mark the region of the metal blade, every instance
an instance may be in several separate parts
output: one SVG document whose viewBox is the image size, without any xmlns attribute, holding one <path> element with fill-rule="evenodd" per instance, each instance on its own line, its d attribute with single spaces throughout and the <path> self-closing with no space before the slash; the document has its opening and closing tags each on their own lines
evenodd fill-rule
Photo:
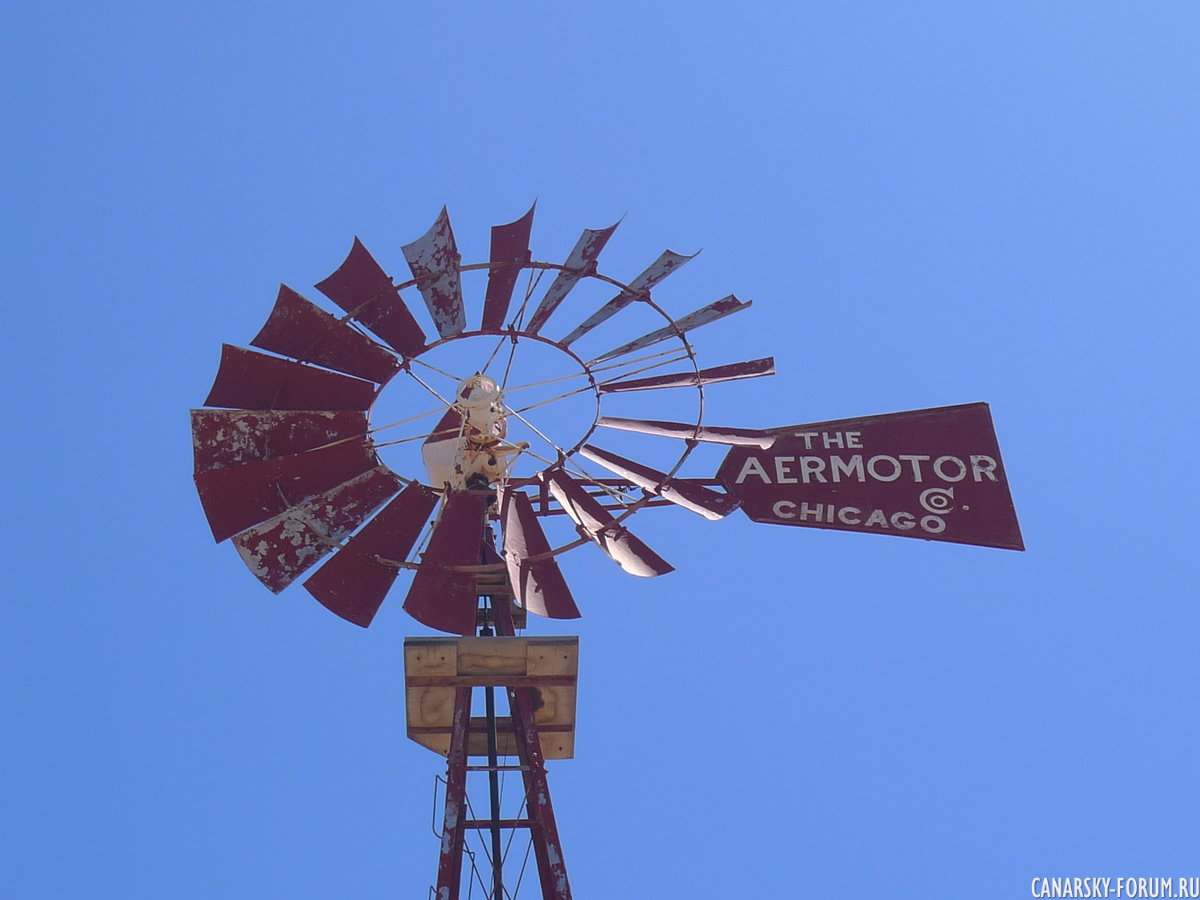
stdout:
<svg viewBox="0 0 1200 900">
<path fill-rule="evenodd" d="M 367 417 L 365 413 L 354 411 L 278 411 L 197 409 L 191 411 L 195 474 L 314 449 L 348 437 L 367 435 Z"/>
<path fill-rule="evenodd" d="M 487 494 L 461 491 L 448 494 L 428 545 L 404 602 L 404 609 L 417 620 L 430 627 L 450 633 L 465 635 L 473 633 L 476 619 L 477 597 L 475 575 L 468 572 L 453 571 L 450 567 L 480 565 L 482 558 L 483 527 L 487 504 L 490 498 Z"/>
<path fill-rule="evenodd" d="M 285 285 L 281 285 L 272 313 L 259 333 L 250 343 L 259 348 L 379 383 L 386 383 L 400 367 L 394 356 L 366 336 L 318 307 L 298 293 Z"/>
<path fill-rule="evenodd" d="M 292 508 L 277 516 L 234 537 L 233 544 L 252 573 L 274 593 L 280 592 L 330 551 L 386 501 L 401 489 L 402 481 L 386 466 L 381 465 Z"/>
<path fill-rule="evenodd" d="M 391 563 L 404 562 L 437 504 L 438 494 L 419 483 L 411 483 L 359 531 L 329 560 L 304 582 L 304 588 L 325 607 L 339 616 L 364 628 L 369 626 L 401 569 Z"/>
<path fill-rule="evenodd" d="M 594 230 L 585 229 L 564 264 L 566 268 L 560 271 L 523 330 L 532 334 L 536 334 L 579 280 L 595 270 L 596 260 L 620 222 L 606 228 Z"/>
<path fill-rule="evenodd" d="M 585 445 L 579 452 L 584 457 L 603 466 L 623 478 L 651 493 L 713 521 L 724 518 L 740 506 L 740 501 L 730 496 L 684 480 L 673 480 L 661 471 L 643 465 L 592 445 Z"/>
<path fill-rule="evenodd" d="M 551 557 L 535 561 L 529 558 L 549 553 L 551 548 L 538 522 L 529 497 L 522 491 L 507 487 L 500 490 L 501 517 L 503 524 L 503 554 L 512 587 L 520 604 L 527 610 L 541 616 L 559 619 L 579 618 L 580 614 L 555 558 Z"/>
<path fill-rule="evenodd" d="M 570 345 L 582 335 L 596 327 L 640 297 L 648 296 L 649 290 L 697 254 L 683 255 L 667 250 L 663 252 L 657 260 L 628 284 L 629 291 L 621 293 L 614 297 L 559 342 L 565 345 Z"/>
<path fill-rule="evenodd" d="M 299 363 L 225 344 L 216 378 L 204 405 L 249 410 L 366 410 L 373 404 L 377 387 L 370 382 Z"/>
<path fill-rule="evenodd" d="M 597 421 L 598 425 L 620 430 L 670 437 L 679 439 L 738 446 L 756 446 L 764 449 L 770 447 L 776 437 L 776 433 L 753 429 L 745 429 L 720 426 L 697 426 L 683 423 L 604 416 Z"/>
<path fill-rule="evenodd" d="M 599 387 L 600 393 L 613 393 L 661 388 L 687 387 L 699 384 L 709 384 L 775 374 L 773 356 L 762 359 L 703 369 L 698 372 L 684 372 L 623 381 L 601 383 Z"/>
<path fill-rule="evenodd" d="M 435 222 L 427 233 L 417 240 L 401 248 L 441 337 L 446 338 L 459 334 L 465 329 L 465 312 L 462 295 L 460 273 L 461 257 L 457 250 L 447 211 L 444 206 Z"/>
<path fill-rule="evenodd" d="M 522 266 L 531 259 L 529 244 L 535 203 L 524 216 L 510 224 L 492 227 L 491 235 L 490 267 L 481 327 L 485 330 L 502 330 L 510 305 L 513 289 Z"/>
<path fill-rule="evenodd" d="M 560 469 L 540 472 L 537 478 L 545 483 L 557 501 L 580 528 L 582 534 L 590 539 L 626 572 L 641 577 L 651 577 L 671 572 L 674 568 L 624 527 L 571 477 Z"/>
<path fill-rule="evenodd" d="M 347 258 L 335 272 L 316 285 L 318 289 L 365 327 L 398 352 L 409 357 L 419 354 L 426 344 L 425 336 L 402 297 L 398 293 L 392 281 L 356 236 Z"/>
<path fill-rule="evenodd" d="M 197 490 L 215 539 L 219 542 L 282 513 L 300 503 L 362 474 L 380 464 L 368 440 L 345 442 L 320 449 L 205 472 L 194 476 Z"/>
<path fill-rule="evenodd" d="M 596 363 L 640 350 L 750 307 L 753 301 L 743 302 L 731 294 L 674 321 L 669 325 L 651 332 L 595 358 L 591 363 Z"/>
</svg>

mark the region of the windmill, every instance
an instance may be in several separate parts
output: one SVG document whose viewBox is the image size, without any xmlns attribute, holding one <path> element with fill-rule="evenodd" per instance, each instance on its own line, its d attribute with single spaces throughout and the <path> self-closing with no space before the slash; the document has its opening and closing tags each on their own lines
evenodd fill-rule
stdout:
<svg viewBox="0 0 1200 900">
<path fill-rule="evenodd" d="M 528 830 L 543 898 L 568 898 L 570 890 L 545 774 L 545 759 L 572 756 L 578 639 L 518 636 L 528 613 L 560 620 L 581 615 L 557 561 L 567 551 L 590 543 L 627 573 L 649 578 L 671 572 L 672 566 L 632 532 L 629 519 L 645 508 L 674 505 L 712 521 L 742 508 L 753 521 L 1024 549 L 986 403 L 764 429 L 712 425 L 704 420 L 706 386 L 775 374 L 772 357 L 702 366 L 691 333 L 752 306 L 731 294 L 676 317 L 654 301 L 652 290 L 692 257 L 666 250 L 628 282 L 601 273 L 597 261 L 617 226 L 584 230 L 562 263 L 535 261 L 529 248 L 534 208 L 519 219 L 492 229 L 489 261 L 463 265 L 446 209 L 424 235 L 401 249 L 413 277 L 397 284 L 357 237 L 342 265 L 315 287 L 340 310 L 333 313 L 284 285 L 264 326 L 246 348 L 226 345 L 204 409 L 192 410 L 196 486 L 215 540 L 230 539 L 254 576 L 275 593 L 303 578 L 303 589 L 341 618 L 367 628 L 401 573 L 412 572 L 402 606 L 415 620 L 454 637 L 409 638 L 405 646 L 409 737 L 448 758 L 436 893 L 445 900 L 457 897 L 464 878 L 480 876 L 464 839 L 470 829 L 489 833 L 490 897 L 516 893 L 505 881 L 503 835 Z M 610 441 L 630 433 L 659 443 L 668 460 L 655 466 L 612 450 Z M 684 476 L 683 465 L 702 444 L 729 448 L 714 477 Z M 517 815 L 501 815 L 499 779 L 505 771 L 519 772 L 526 790 Z M 576 411 L 567 436 L 549 434 L 538 417 L 564 403 Z M 471 772 L 488 778 L 488 816 L 472 816 L 467 788 Z M 617 414 L 646 407 L 622 400 L 665 396 L 670 420 Z M 379 415 L 390 393 L 403 396 L 399 420 Z M 467 311 L 472 277 L 480 280 L 482 312 Z M 485 716 L 470 716 L 475 688 L 484 694 Z M 507 695 L 509 716 L 497 715 L 495 689 Z M 432 327 L 412 314 L 418 295 Z M 527 356 L 540 362 L 527 378 L 520 375 Z M 382 458 L 402 448 L 409 457 Z"/>
</svg>

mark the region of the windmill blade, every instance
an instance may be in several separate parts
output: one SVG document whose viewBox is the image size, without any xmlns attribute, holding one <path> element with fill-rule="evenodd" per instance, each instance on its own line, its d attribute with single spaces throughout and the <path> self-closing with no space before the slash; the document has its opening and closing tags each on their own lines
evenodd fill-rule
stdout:
<svg viewBox="0 0 1200 900">
<path fill-rule="evenodd" d="M 304 582 L 304 588 L 325 607 L 342 618 L 364 628 L 369 626 L 401 570 L 392 563 L 405 561 L 437 504 L 438 494 L 423 485 L 415 482 L 410 484 L 359 531 L 351 537 L 339 551 Z"/>
<path fill-rule="evenodd" d="M 282 513 L 296 505 L 362 474 L 381 464 L 367 439 L 337 444 L 319 449 L 205 472 L 195 476 L 197 490 L 215 540 L 219 542 Z"/>
<path fill-rule="evenodd" d="M 367 435 L 367 415 L 357 411 L 276 411 L 221 409 L 217 410 L 197 409 L 191 411 L 195 474 L 260 461 L 313 449 L 350 437 Z"/>
<path fill-rule="evenodd" d="M 362 333 L 338 320 L 286 285 L 281 285 L 274 307 L 267 321 L 256 337 L 249 343 L 253 346 L 382 384 L 388 381 L 400 367 L 396 358 Z"/>
<path fill-rule="evenodd" d="M 713 521 L 724 518 L 740 506 L 740 501 L 730 496 L 682 479 L 674 480 L 662 472 L 627 459 L 616 454 L 591 445 L 586 445 L 579 450 L 582 456 L 605 467 L 614 473 L 651 493 Z"/>
<path fill-rule="evenodd" d="M 315 286 L 350 315 L 395 350 L 407 357 L 418 355 L 426 344 L 425 335 L 404 300 L 398 293 L 391 278 L 380 266 L 356 236 L 346 259 L 336 271 Z"/>
<path fill-rule="evenodd" d="M 483 311 L 482 326 L 483 330 L 502 330 L 508 311 L 514 286 L 522 266 L 530 261 L 531 255 L 529 244 L 536 201 L 524 216 L 509 224 L 494 226 L 491 231 L 490 267 Z"/>
<path fill-rule="evenodd" d="M 603 416 L 597 421 L 598 425 L 620 430 L 675 438 L 685 440 L 736 446 L 755 446 L 764 449 L 770 447 L 776 438 L 776 433 L 755 429 L 732 428 L 721 426 L 700 426 L 683 423 Z"/>
<path fill-rule="evenodd" d="M 483 528 L 487 505 L 491 497 L 486 493 L 457 491 L 449 493 L 434 528 L 428 547 L 424 553 L 405 600 L 404 609 L 417 620 L 430 627 L 450 633 L 465 635 L 473 633 L 476 619 L 477 598 L 475 574 L 454 570 L 450 567 L 480 565 L 482 557 Z"/>
<path fill-rule="evenodd" d="M 621 293 L 614 297 L 559 342 L 568 346 L 584 334 L 596 327 L 639 298 L 647 295 L 652 288 L 685 263 L 698 254 L 682 255 L 668 250 L 663 252 L 657 260 L 628 284 L 629 291 Z"/>
<path fill-rule="evenodd" d="M 537 478 L 545 483 L 557 501 L 580 528 L 582 533 L 589 538 L 626 572 L 641 577 L 651 577 L 665 574 L 675 569 L 622 525 L 590 495 L 577 481 L 560 469 L 540 472 Z"/>
<path fill-rule="evenodd" d="M 773 356 L 761 359 L 709 368 L 690 372 L 676 373 L 630 380 L 602 383 L 598 386 L 601 393 L 614 393 L 662 388 L 689 387 L 749 378 L 774 375 L 775 371 Z"/>
<path fill-rule="evenodd" d="M 204 405 L 249 410 L 367 410 L 375 400 L 376 386 L 370 382 L 292 361 L 225 344 L 216 378 Z"/>
<path fill-rule="evenodd" d="M 329 552 L 386 501 L 402 488 L 402 480 L 385 466 L 381 465 L 233 537 L 233 543 L 248 568 L 271 591 L 278 593 Z"/>
<path fill-rule="evenodd" d="M 735 295 L 730 295 L 699 309 L 674 321 L 669 325 L 653 331 L 593 359 L 591 364 L 600 362 L 640 350 L 748 308 L 752 305 L 752 301 L 741 302 Z"/>
<path fill-rule="evenodd" d="M 536 334 L 581 278 L 595 270 L 597 258 L 619 224 L 618 222 L 607 228 L 594 230 L 586 228 L 564 263 L 565 269 L 560 271 L 523 330 L 531 334 Z"/>
<path fill-rule="evenodd" d="M 503 525 L 503 557 L 508 569 L 510 582 L 521 607 L 540 616 L 560 619 L 580 618 L 580 614 L 555 558 L 531 559 L 550 552 L 550 546 L 538 521 L 529 498 L 524 492 L 510 487 L 500 489 L 501 518 Z"/>
<path fill-rule="evenodd" d="M 457 250 L 447 211 L 444 206 L 436 221 L 427 233 L 417 240 L 401 247 L 441 338 L 449 338 L 465 330 L 465 311 L 463 303 L 460 273 L 461 257 Z"/>
</svg>

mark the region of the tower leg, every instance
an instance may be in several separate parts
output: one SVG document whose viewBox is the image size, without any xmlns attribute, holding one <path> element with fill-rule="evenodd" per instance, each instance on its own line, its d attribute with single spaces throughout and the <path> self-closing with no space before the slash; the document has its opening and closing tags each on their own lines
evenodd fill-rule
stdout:
<svg viewBox="0 0 1200 900">
<path fill-rule="evenodd" d="M 470 687 L 456 688 L 450 748 L 448 756 L 446 796 L 437 881 L 437 900 L 458 900 L 460 890 L 466 814 L 466 785 L 468 754 L 468 740 L 472 692 Z"/>
</svg>

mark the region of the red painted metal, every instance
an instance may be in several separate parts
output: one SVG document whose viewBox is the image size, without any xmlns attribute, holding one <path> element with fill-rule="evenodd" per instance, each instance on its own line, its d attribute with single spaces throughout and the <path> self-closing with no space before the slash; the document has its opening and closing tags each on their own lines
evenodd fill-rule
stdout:
<svg viewBox="0 0 1200 900">
<path fill-rule="evenodd" d="M 256 410 L 367 410 L 373 402 L 376 394 L 376 386 L 370 382 L 226 344 L 223 348 L 220 365 L 216 378 L 204 406 Z"/>
<path fill-rule="evenodd" d="M 758 522 L 901 536 L 1019 550 L 1024 548 L 987 403 L 970 404 L 787 427 L 767 451 L 739 447 L 732 449 L 717 473 L 729 492 L 741 499 L 747 516 Z"/>
<path fill-rule="evenodd" d="M 436 900 L 455 900 L 459 897 L 465 832 L 464 828 L 468 812 L 466 800 L 467 765 L 471 702 L 471 687 L 459 687 L 455 693 L 450 750 L 448 755 L 446 795 L 439 858 Z"/>
<path fill-rule="evenodd" d="M 396 563 L 404 562 L 437 504 L 438 494 L 419 483 L 411 483 L 360 530 L 329 560 L 304 582 L 304 588 L 323 605 L 339 616 L 364 628 L 370 625 L 400 571 Z"/>
<path fill-rule="evenodd" d="M 249 343 L 253 346 L 382 384 L 388 381 L 400 367 L 397 359 L 385 349 L 360 332 L 340 321 L 285 285 L 281 284 L 274 308 L 259 334 Z"/>
<path fill-rule="evenodd" d="M 483 311 L 482 326 L 483 330 L 502 330 L 508 311 L 514 286 L 522 265 L 530 261 L 531 255 L 529 246 L 535 203 L 523 217 L 511 223 L 493 227 L 491 233 L 490 267 Z"/>
<path fill-rule="evenodd" d="M 741 301 L 732 294 L 673 321 L 670 325 L 659 328 L 593 359 L 591 363 L 597 363 L 641 350 L 748 308 L 752 305 L 753 301 Z"/>
<path fill-rule="evenodd" d="M 318 448 L 342 439 L 356 436 L 365 437 L 367 429 L 367 415 L 357 411 L 304 411 L 210 410 L 191 410 L 195 474 L 255 462 Z"/>
<path fill-rule="evenodd" d="M 601 465 L 650 493 L 713 521 L 723 518 L 739 507 L 740 501 L 726 494 L 722 494 L 683 479 L 677 480 L 670 479 L 665 473 L 592 445 L 584 445 L 580 451 L 580 455 Z"/>
<path fill-rule="evenodd" d="M 398 352 L 409 357 L 419 354 L 426 345 L 425 336 L 402 297 L 398 294 L 392 280 L 356 236 L 347 258 L 335 272 L 315 286 L 356 320 Z"/>
<path fill-rule="evenodd" d="M 529 320 L 523 327 L 524 332 L 536 334 L 581 278 L 595 271 L 597 258 L 620 222 L 606 228 L 594 230 L 588 228 L 584 231 L 564 263 L 565 269 L 560 271 Z"/>
<path fill-rule="evenodd" d="M 771 375 L 775 375 L 774 360 L 772 356 L 762 359 L 703 369 L 699 371 L 676 373 L 629 380 L 601 383 L 599 387 L 600 393 L 614 393 L 662 388 L 691 387 L 701 384 L 709 384 Z"/>
<path fill-rule="evenodd" d="M 404 604 L 404 609 L 421 623 L 438 630 L 461 635 L 472 634 L 475 625 L 477 596 L 475 576 L 467 572 L 455 571 L 453 567 L 478 566 L 482 560 L 483 528 L 487 504 L 491 497 L 485 493 L 458 491 L 448 495 L 434 528 L 432 536 L 415 575 Z"/>
<path fill-rule="evenodd" d="M 457 250 L 447 211 L 444 206 L 436 221 L 427 233 L 417 240 L 401 247 L 441 338 L 449 338 L 462 332 L 466 325 L 461 283 L 461 257 Z"/>
<path fill-rule="evenodd" d="M 776 434 L 758 429 L 747 429 L 718 426 L 700 426 L 683 423 L 602 416 L 596 423 L 601 426 L 622 430 L 702 442 L 741 446 L 769 447 L 776 438 Z"/>
<path fill-rule="evenodd" d="M 503 555 L 509 574 L 510 581 L 518 601 L 525 609 L 538 615 L 559 619 L 571 619 L 580 617 L 580 613 L 556 561 L 553 557 L 535 559 L 550 552 L 550 546 L 538 522 L 529 497 L 521 490 L 503 487 L 500 492 L 501 519 L 503 524 Z"/>
</svg>

